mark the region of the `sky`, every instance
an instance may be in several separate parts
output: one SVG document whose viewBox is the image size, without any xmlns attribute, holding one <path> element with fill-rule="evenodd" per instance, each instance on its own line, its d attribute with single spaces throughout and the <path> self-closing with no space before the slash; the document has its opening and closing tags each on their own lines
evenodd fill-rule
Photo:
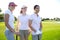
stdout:
<svg viewBox="0 0 60 40">
<path fill-rule="evenodd" d="M 15 8 L 14 12 L 14 16 L 15 14 L 16 18 L 19 14 L 22 6 L 25 5 L 28 7 L 27 12 L 28 16 L 29 15 L 33 14 L 34 10 L 33 9 L 34 5 L 38 4 L 39 6 L 40 4 L 40 10 L 39 15 L 43 18 L 50 18 L 59 17 L 60 19 L 60 14 L 59 16 L 60 12 L 60 0 L 0 0 L 0 8 L 2 9 L 2 13 L 3 12 L 8 9 L 8 6 L 9 2 L 15 2 L 15 4 L 19 5 Z"/>
</svg>

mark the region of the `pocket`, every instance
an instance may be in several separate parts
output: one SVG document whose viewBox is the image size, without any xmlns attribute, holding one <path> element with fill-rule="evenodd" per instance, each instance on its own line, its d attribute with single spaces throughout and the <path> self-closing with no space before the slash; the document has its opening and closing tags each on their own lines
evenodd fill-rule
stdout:
<svg viewBox="0 0 60 40">
<path fill-rule="evenodd" d="M 22 36 L 24 32 L 25 31 L 21 30 L 19 31 L 20 35 L 21 36 Z"/>
<path fill-rule="evenodd" d="M 30 31 L 28 29 L 27 33 L 28 32 L 27 34 L 30 35 Z"/>
<path fill-rule="evenodd" d="M 9 37 L 7 36 L 10 34 L 8 30 L 5 31 L 5 36 Z"/>
</svg>

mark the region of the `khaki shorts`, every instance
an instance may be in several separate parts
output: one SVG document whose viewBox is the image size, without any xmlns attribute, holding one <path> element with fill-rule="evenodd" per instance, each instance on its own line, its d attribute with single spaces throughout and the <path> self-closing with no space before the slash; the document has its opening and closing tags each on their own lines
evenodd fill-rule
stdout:
<svg viewBox="0 0 60 40">
<path fill-rule="evenodd" d="M 29 31 L 27 30 L 21 30 L 19 31 L 20 33 L 20 40 L 21 40 L 26 37 L 27 39 L 29 35 Z"/>
</svg>

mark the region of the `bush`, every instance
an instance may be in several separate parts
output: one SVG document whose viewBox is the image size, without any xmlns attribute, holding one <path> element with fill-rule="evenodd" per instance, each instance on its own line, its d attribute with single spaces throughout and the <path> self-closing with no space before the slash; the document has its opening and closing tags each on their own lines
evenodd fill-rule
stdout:
<svg viewBox="0 0 60 40">
<path fill-rule="evenodd" d="M 42 21 L 49 20 L 51 19 L 48 18 L 43 18 Z"/>
<path fill-rule="evenodd" d="M 0 14 L 0 22 L 4 21 L 4 14 Z"/>
</svg>

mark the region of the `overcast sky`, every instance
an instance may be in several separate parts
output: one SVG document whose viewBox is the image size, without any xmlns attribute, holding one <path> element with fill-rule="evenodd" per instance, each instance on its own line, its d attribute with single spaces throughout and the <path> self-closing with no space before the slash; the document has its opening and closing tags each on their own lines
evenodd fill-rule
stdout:
<svg viewBox="0 0 60 40">
<path fill-rule="evenodd" d="M 31 15 L 32 13 L 33 15 L 33 9 L 34 5 L 38 4 L 38 6 L 39 4 L 41 8 L 40 9 L 39 15 L 44 18 L 50 18 L 59 17 L 60 19 L 60 0 L 0 0 L 0 7 L 4 13 L 5 10 L 7 10 L 9 2 L 14 2 L 18 5 L 14 11 L 14 15 L 17 16 L 19 15 L 20 9 L 23 5 L 26 5 L 28 7 L 27 14 Z"/>
</svg>

